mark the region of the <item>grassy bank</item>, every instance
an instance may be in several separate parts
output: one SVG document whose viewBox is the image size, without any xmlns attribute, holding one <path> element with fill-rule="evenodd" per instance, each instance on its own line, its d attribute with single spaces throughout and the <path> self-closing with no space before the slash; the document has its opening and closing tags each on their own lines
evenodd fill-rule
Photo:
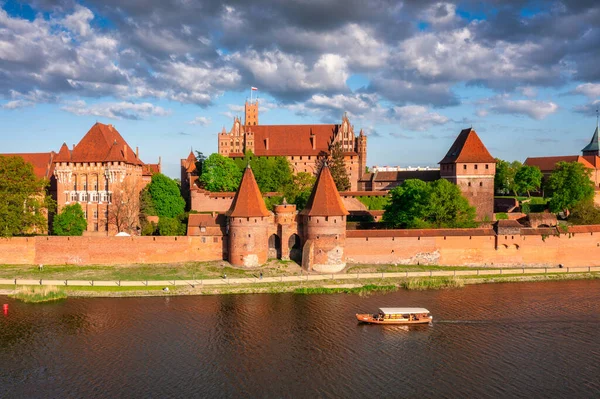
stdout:
<svg viewBox="0 0 600 399">
<path fill-rule="evenodd" d="M 399 290 L 397 285 L 383 285 L 369 284 L 364 286 L 356 287 L 344 287 L 340 288 L 322 287 L 310 287 L 296 288 L 293 292 L 296 294 L 336 294 L 340 293 L 351 294 L 365 295 L 371 293 L 385 293 Z"/>
<path fill-rule="evenodd" d="M 455 288 L 459 288 L 464 286 L 464 280 L 457 278 L 412 278 L 408 279 L 401 283 L 402 288 L 409 290 L 423 290 L 438 289 Z"/>
<path fill-rule="evenodd" d="M 26 286 L 17 290 L 14 294 L 9 296 L 26 303 L 39 303 L 55 301 L 67 298 L 67 294 L 62 290 L 52 286 L 42 286 L 38 287 Z"/>
</svg>

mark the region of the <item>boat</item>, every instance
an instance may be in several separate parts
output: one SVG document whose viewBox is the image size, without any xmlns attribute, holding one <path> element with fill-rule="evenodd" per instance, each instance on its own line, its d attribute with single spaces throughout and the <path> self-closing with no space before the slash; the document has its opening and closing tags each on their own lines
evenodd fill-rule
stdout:
<svg viewBox="0 0 600 399">
<path fill-rule="evenodd" d="M 433 317 L 427 309 L 423 308 L 410 308 L 380 308 L 378 313 L 374 314 L 356 314 L 357 320 L 362 323 L 394 325 L 399 324 L 424 324 L 432 322 Z"/>
</svg>

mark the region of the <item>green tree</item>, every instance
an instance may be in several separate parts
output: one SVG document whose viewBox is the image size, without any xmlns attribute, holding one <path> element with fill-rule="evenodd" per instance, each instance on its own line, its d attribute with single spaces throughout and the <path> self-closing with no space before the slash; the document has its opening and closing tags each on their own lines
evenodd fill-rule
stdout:
<svg viewBox="0 0 600 399">
<path fill-rule="evenodd" d="M 462 227 L 476 227 L 475 219 L 476 215 L 475 210 L 462 195 L 458 187 L 444 179 L 427 183 L 417 179 L 409 179 L 399 186 L 391 190 L 391 199 L 385 210 L 383 217 L 384 222 L 395 228 Z"/>
<path fill-rule="evenodd" d="M 198 151 L 196 151 L 196 164 L 195 162 L 196 169 L 196 173 L 200 176 L 202 173 L 203 164 L 206 159 L 206 157 L 202 152 Z"/>
<path fill-rule="evenodd" d="M 181 197 L 180 189 L 175 180 L 171 179 L 163 174 L 154 174 L 150 183 L 147 188 L 155 213 L 160 217 L 175 217 L 184 212 L 185 208 L 185 200 Z M 148 199 L 143 196 L 142 195 L 142 200 Z"/>
<path fill-rule="evenodd" d="M 202 169 L 202 174 L 200 177 L 200 181 L 207 190 L 215 192 L 232 191 L 237 190 L 241 180 L 242 172 L 231 158 L 225 157 L 217 153 L 213 153 L 203 162 Z"/>
<path fill-rule="evenodd" d="M 351 185 L 345 164 L 343 150 L 340 142 L 336 142 L 334 145 L 330 146 L 330 150 L 329 154 L 325 153 L 318 154 L 315 165 L 318 173 L 325 163 L 326 161 L 337 189 L 341 192 L 350 190 Z"/>
<path fill-rule="evenodd" d="M 531 191 L 539 190 L 541 186 L 542 179 L 543 175 L 541 171 L 538 166 L 534 166 L 522 165 L 517 171 L 514 177 L 514 183 L 517 192 L 527 192 L 529 198 Z"/>
<path fill-rule="evenodd" d="M 494 180 L 494 188 L 497 193 L 507 194 L 511 192 L 516 196 L 515 176 L 518 171 L 523 165 L 518 161 L 513 161 L 512 163 L 496 158 L 496 172 Z"/>
<path fill-rule="evenodd" d="M 53 224 L 53 234 L 60 236 L 81 236 L 87 228 L 87 221 L 80 203 L 67 205 L 54 217 Z"/>
<path fill-rule="evenodd" d="M 547 190 L 552 194 L 549 203 L 549 209 L 553 212 L 567 211 L 576 205 L 579 201 L 592 200 L 594 196 L 594 184 L 590 179 L 591 170 L 580 163 L 576 162 L 558 162 L 554 170 L 551 174 L 547 182 Z"/>
<path fill-rule="evenodd" d="M 282 156 L 270 157 L 257 157 L 250 151 L 246 151 L 244 158 L 238 159 L 235 162 L 242 172 L 248 164 L 250 165 L 258 185 L 261 192 L 282 192 L 285 186 L 291 182 L 293 174 L 291 166 L 287 158 Z"/>
<path fill-rule="evenodd" d="M 600 224 L 600 209 L 595 205 L 593 200 L 583 200 L 574 205 L 568 218 L 569 222 L 578 225 L 591 225 Z"/>
<path fill-rule="evenodd" d="M 298 210 L 304 209 L 310 195 L 313 187 L 316 181 L 316 177 L 310 173 L 304 172 L 300 172 L 293 176 L 291 182 L 285 185 L 283 192 L 284 196 L 289 203 L 295 204 Z"/>
<path fill-rule="evenodd" d="M 178 236 L 186 234 L 186 226 L 181 222 L 179 218 L 171 217 L 160 217 L 158 224 L 158 231 L 161 236 Z"/>
<path fill-rule="evenodd" d="M 47 213 L 54 210 L 55 204 L 46 191 L 48 181 L 35 177 L 33 166 L 17 156 L 0 156 L 0 237 L 10 237 L 16 235 L 28 234 L 37 231 L 46 231 L 48 226 Z"/>
</svg>

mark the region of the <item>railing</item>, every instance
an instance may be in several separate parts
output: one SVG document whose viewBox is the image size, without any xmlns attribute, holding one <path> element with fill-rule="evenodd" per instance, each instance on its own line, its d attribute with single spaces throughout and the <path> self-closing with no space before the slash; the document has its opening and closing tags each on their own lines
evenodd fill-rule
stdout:
<svg viewBox="0 0 600 399">
<path fill-rule="evenodd" d="M 591 273 L 600 272 L 600 266 L 587 266 L 589 267 L 537 268 L 478 269 L 474 270 L 446 270 L 412 272 L 408 271 L 402 272 L 357 273 L 341 274 L 322 274 L 318 275 L 308 274 L 291 276 L 263 277 L 258 276 L 254 277 L 203 279 L 168 280 L 137 280 L 133 281 L 111 280 L 84 280 L 0 279 L 0 285 L 33 285 L 56 286 L 93 286 L 104 287 L 125 286 L 132 287 L 155 286 L 182 286 L 199 287 L 225 285 L 241 285 L 248 284 L 337 280 L 401 278 L 426 277 L 447 277 L 509 275 L 548 274 Z"/>
</svg>

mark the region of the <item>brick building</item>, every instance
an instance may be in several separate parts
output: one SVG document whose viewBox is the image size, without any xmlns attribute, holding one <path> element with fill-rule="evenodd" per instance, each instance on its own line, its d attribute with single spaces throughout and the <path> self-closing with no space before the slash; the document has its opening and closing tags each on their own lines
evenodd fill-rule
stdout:
<svg viewBox="0 0 600 399">
<path fill-rule="evenodd" d="M 96 123 L 84 136 L 78 144 L 71 149 L 64 142 L 58 152 L 19 154 L 5 154 L 19 156 L 34 165 L 34 171 L 38 177 L 48 179 L 50 183 L 49 193 L 56 200 L 59 212 L 66 204 L 79 203 L 83 208 L 88 224 L 86 235 L 104 235 L 117 232 L 116 227 L 109 222 L 111 211 L 117 206 L 112 202 L 114 193 L 120 192 L 121 202 L 125 202 L 125 197 L 122 193 L 127 188 L 131 190 L 130 196 L 137 205 L 137 198 L 140 190 L 150 182 L 152 174 L 161 172 L 160 159 L 158 164 L 146 164 L 140 160 L 138 150 L 134 152 L 116 129 L 111 125 Z M 139 211 L 139 203 L 137 210 L 132 210 L 136 218 Z"/>
<path fill-rule="evenodd" d="M 345 163 L 351 186 L 351 190 L 357 190 L 359 180 L 366 168 L 367 138 L 362 131 L 356 136 L 347 116 L 343 116 L 340 124 L 308 125 L 260 125 L 258 121 L 259 110 L 258 101 L 251 103 L 246 101 L 244 124 L 237 116 L 230 131 L 223 130 L 218 136 L 218 154 L 234 158 L 243 157 L 245 152 L 250 151 L 257 156 L 283 156 L 287 158 L 295 173 L 301 172 L 316 173 L 315 167 L 318 155 L 328 154 L 332 145 L 340 142 L 344 155 Z"/>
</svg>

